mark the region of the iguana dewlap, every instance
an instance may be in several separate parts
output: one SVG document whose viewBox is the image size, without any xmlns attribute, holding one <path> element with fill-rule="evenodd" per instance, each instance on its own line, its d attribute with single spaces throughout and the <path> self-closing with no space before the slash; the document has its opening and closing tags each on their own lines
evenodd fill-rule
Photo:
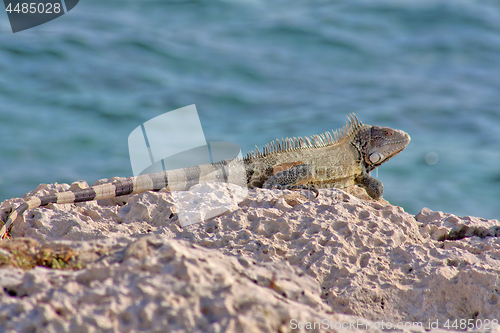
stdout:
<svg viewBox="0 0 500 333">
<path fill-rule="evenodd" d="M 381 198 L 383 193 L 383 184 L 368 174 L 373 170 L 403 150 L 410 141 L 409 135 L 401 130 L 363 124 L 352 114 L 346 125 L 341 130 L 303 138 L 288 138 L 272 142 L 264 147 L 263 151 L 250 152 L 242 161 L 244 169 L 235 167 L 234 160 L 227 160 L 212 164 L 208 164 L 131 177 L 119 182 L 103 184 L 83 189 L 74 190 L 38 197 L 32 197 L 12 211 L 0 230 L 0 238 L 4 238 L 15 220 L 27 210 L 53 203 L 73 203 L 110 198 L 165 188 L 172 190 L 187 190 L 197 183 L 214 181 L 235 183 L 241 185 L 241 179 L 250 188 L 286 189 L 307 188 L 312 189 L 332 187 L 341 188 L 352 185 L 358 185 L 364 188 L 370 197 L 377 199 Z"/>
</svg>

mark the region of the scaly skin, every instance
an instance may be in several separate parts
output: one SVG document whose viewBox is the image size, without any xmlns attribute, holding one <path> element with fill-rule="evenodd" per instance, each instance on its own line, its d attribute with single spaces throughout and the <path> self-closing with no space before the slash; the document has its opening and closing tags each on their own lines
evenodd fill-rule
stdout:
<svg viewBox="0 0 500 333">
<path fill-rule="evenodd" d="M 383 187 L 382 183 L 369 175 L 370 172 L 396 155 L 404 149 L 410 141 L 409 135 L 403 131 L 384 127 L 363 125 L 353 116 L 337 140 L 324 144 L 328 139 L 316 140 L 315 144 L 306 144 L 304 148 L 282 149 L 275 149 L 263 154 L 253 154 L 251 158 L 245 161 L 247 171 L 249 187 L 278 188 L 282 189 L 298 187 L 303 188 L 326 188 L 331 187 L 342 188 L 352 185 L 358 185 L 364 188 L 373 199 L 381 199 L 383 192 Z M 284 171 L 275 173 L 276 165 L 291 164 L 296 163 Z"/>
<path fill-rule="evenodd" d="M 383 184 L 369 175 L 370 172 L 400 152 L 408 145 L 410 138 L 408 134 L 402 131 L 385 127 L 364 125 L 352 114 L 347 124 L 342 130 L 333 132 L 333 136 L 328 132 L 308 138 L 288 138 L 265 145 L 263 153 L 257 150 L 248 154 L 243 160 L 227 160 L 220 162 L 132 177 L 122 181 L 94 186 L 84 189 L 63 192 L 40 197 L 32 197 L 11 211 L 5 224 L 0 221 L 0 238 L 6 238 L 13 222 L 27 210 L 53 203 L 64 204 L 104 199 L 166 188 L 173 191 L 180 190 L 188 190 L 193 185 L 204 182 L 228 182 L 252 188 L 307 189 L 317 192 L 317 188 L 335 187 L 340 188 L 352 185 L 358 185 L 364 188 L 371 198 L 380 199 L 383 193 Z"/>
</svg>

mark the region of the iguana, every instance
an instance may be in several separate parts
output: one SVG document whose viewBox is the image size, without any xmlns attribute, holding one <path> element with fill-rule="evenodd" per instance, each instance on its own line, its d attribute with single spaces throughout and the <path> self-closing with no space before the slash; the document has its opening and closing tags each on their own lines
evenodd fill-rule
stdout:
<svg viewBox="0 0 500 333">
<path fill-rule="evenodd" d="M 169 190 L 188 190 L 191 186 L 202 182 L 221 181 L 240 184 L 241 175 L 249 188 L 286 189 L 310 189 L 318 195 L 317 188 L 335 187 L 340 188 L 356 184 L 364 188 L 369 196 L 375 199 L 382 198 L 383 186 L 381 182 L 369 175 L 370 172 L 403 150 L 410 141 L 409 135 L 403 131 L 389 128 L 362 124 L 352 113 L 346 125 L 342 129 L 310 137 L 288 138 L 269 143 L 264 148 L 262 152 L 258 149 L 250 153 L 242 160 L 244 168 L 238 168 L 233 164 L 234 160 L 227 160 L 211 164 L 207 164 L 131 177 L 119 182 L 105 184 L 38 197 L 32 197 L 11 211 L 4 225 L 1 221 L 0 238 L 4 238 L 15 220 L 27 210 L 53 203 L 63 204 L 97 200 L 144 192 L 150 190 L 156 191 L 166 187 Z"/>
</svg>

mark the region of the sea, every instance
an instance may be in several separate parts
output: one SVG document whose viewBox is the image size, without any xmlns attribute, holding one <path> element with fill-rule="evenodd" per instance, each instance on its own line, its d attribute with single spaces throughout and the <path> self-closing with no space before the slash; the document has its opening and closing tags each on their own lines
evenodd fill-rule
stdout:
<svg viewBox="0 0 500 333">
<path fill-rule="evenodd" d="M 492 219 L 500 219 L 500 2 L 460 0 L 308 0 L 125 1 L 82 0 L 71 11 L 51 22 L 13 34 L 5 11 L 0 12 L 0 201 L 21 196 L 43 183 L 69 183 L 84 179 L 90 184 L 100 179 L 132 175 L 128 144 L 129 133 L 148 120 L 185 106 L 196 104 L 205 139 L 210 142 L 230 142 L 238 145 L 244 154 L 277 138 L 315 135 L 342 127 L 352 112 L 364 123 L 402 129 L 412 137 L 406 150 L 371 173 L 384 183 L 384 199 L 414 215 L 424 207 L 461 216 L 469 215 Z M 170 145 L 180 145 L 186 138 L 179 135 Z"/>
</svg>

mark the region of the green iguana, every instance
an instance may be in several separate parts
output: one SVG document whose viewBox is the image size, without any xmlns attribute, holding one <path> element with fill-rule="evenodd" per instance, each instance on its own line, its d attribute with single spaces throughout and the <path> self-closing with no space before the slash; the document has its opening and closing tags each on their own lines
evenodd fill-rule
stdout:
<svg viewBox="0 0 500 333">
<path fill-rule="evenodd" d="M 166 187 L 169 190 L 188 190 L 193 185 L 205 182 L 227 182 L 241 185 L 241 178 L 249 188 L 286 189 L 310 189 L 318 195 L 317 188 L 335 187 L 340 188 L 356 184 L 364 188 L 370 197 L 377 199 L 382 198 L 383 186 L 381 182 L 369 175 L 371 171 L 402 151 L 410 141 L 409 135 L 401 130 L 363 124 L 352 113 L 346 125 L 340 130 L 303 138 L 286 138 L 266 145 L 262 152 L 258 150 L 249 153 L 243 160 L 243 168 L 237 166 L 230 160 L 132 177 L 114 183 L 110 183 L 38 197 L 32 197 L 11 211 L 4 225 L 1 221 L 0 238 L 4 238 L 15 220 L 27 210 L 54 203 L 63 204 L 97 200 L 144 192 L 150 190 L 156 191 Z"/>
</svg>

